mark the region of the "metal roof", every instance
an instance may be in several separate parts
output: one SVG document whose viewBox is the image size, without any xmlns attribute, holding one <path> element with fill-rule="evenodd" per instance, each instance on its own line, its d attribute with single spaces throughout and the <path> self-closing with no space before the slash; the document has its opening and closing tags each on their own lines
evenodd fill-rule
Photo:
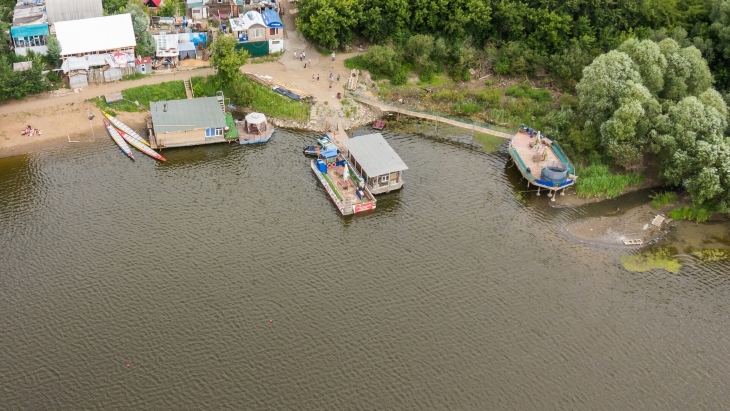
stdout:
<svg viewBox="0 0 730 411">
<path fill-rule="evenodd" d="M 247 30 L 253 26 L 258 25 L 265 26 L 264 21 L 260 13 L 252 10 L 245 13 L 243 17 L 233 18 L 229 19 L 230 23 L 230 26 L 233 31 L 238 31 Z"/>
<path fill-rule="evenodd" d="M 267 27 L 272 28 L 283 28 L 283 24 L 281 19 L 276 11 L 271 9 L 268 9 L 263 11 L 261 15 L 264 22 Z"/>
<path fill-rule="evenodd" d="M 66 21 L 94 18 L 103 16 L 102 0 L 46 0 L 46 5 L 48 20 L 52 23 L 56 23 Z"/>
<path fill-rule="evenodd" d="M 185 131 L 210 128 L 221 128 L 226 126 L 226 121 L 224 113 L 217 97 L 204 97 L 191 99 L 150 102 L 150 109 L 152 116 L 153 127 L 156 134 L 162 134 L 166 132 L 172 132 Z"/>
<path fill-rule="evenodd" d="M 55 24 L 56 36 L 62 48 L 61 56 L 135 47 L 136 43 L 130 14 L 115 15 L 71 21 L 63 21 Z"/>
<path fill-rule="evenodd" d="M 393 172 L 407 170 L 407 166 L 380 133 L 376 133 L 348 139 L 343 142 L 350 154 L 356 161 L 368 177 L 375 177 Z"/>
</svg>

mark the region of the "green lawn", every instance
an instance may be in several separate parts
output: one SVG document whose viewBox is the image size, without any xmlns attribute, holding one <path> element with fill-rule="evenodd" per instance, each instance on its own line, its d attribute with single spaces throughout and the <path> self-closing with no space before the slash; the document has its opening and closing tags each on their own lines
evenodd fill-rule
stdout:
<svg viewBox="0 0 730 411">
<path fill-rule="evenodd" d="M 593 164 L 587 167 L 578 165 L 576 172 L 577 178 L 575 187 L 577 195 L 585 198 L 600 197 L 613 198 L 623 193 L 628 187 L 642 183 L 646 178 L 636 173 L 620 174 L 612 174 L 607 165 L 599 164 Z"/>
<path fill-rule="evenodd" d="M 91 100 L 98 108 L 108 111 L 135 112 L 149 110 L 150 102 L 169 100 L 185 99 L 186 95 L 183 81 L 172 81 L 151 85 L 145 85 L 127 89 L 122 91 L 122 96 L 124 100 L 107 105 L 103 96 Z"/>
</svg>

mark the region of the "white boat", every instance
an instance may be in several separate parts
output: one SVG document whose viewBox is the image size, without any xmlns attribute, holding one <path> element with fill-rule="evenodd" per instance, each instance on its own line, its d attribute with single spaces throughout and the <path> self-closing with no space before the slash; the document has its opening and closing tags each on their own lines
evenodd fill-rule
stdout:
<svg viewBox="0 0 730 411">
<path fill-rule="evenodd" d="M 130 137 L 137 140 L 147 146 L 151 146 L 148 142 L 137 133 L 129 127 L 115 117 L 103 111 L 102 112 L 111 123 L 118 129 L 124 132 Z"/>
<path fill-rule="evenodd" d="M 113 127 L 107 119 L 104 119 L 105 125 L 110 135 L 113 140 L 119 147 L 122 151 L 126 155 L 134 161 L 134 157 L 130 147 L 120 135 L 117 130 Z"/>
</svg>

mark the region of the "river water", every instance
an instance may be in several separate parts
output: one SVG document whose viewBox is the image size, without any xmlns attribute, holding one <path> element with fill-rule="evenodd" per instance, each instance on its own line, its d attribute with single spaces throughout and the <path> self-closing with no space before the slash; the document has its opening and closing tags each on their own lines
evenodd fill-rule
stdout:
<svg viewBox="0 0 730 411">
<path fill-rule="evenodd" d="M 268 145 L 253 147 L 221 145 L 165 151 L 168 162 L 160 165 L 138 153 L 136 163 L 125 158 L 108 138 L 0 161 L 0 409 L 132 409 L 361 410 L 620 409 L 726 409 L 730 403 L 729 263 L 699 264 L 686 257 L 679 275 L 657 270 L 639 274 L 623 270 L 618 260 L 626 251 L 575 244 L 558 234 L 560 224 L 593 214 L 592 208 L 549 208 L 545 195 L 520 203 L 514 193 L 525 189 L 504 151 L 491 154 L 406 133 L 383 133 L 408 165 L 405 190 L 380 197 L 376 212 L 342 218 L 315 178 L 299 148 L 317 137 L 310 133 L 279 131 Z"/>
</svg>

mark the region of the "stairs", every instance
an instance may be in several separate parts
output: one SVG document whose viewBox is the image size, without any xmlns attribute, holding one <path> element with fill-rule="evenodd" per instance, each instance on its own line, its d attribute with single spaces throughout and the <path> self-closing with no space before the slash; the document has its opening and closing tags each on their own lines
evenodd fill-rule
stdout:
<svg viewBox="0 0 730 411">
<path fill-rule="evenodd" d="M 185 89 L 186 93 L 187 99 L 191 99 L 195 97 L 194 96 L 191 83 L 190 80 L 184 80 Z"/>
</svg>

